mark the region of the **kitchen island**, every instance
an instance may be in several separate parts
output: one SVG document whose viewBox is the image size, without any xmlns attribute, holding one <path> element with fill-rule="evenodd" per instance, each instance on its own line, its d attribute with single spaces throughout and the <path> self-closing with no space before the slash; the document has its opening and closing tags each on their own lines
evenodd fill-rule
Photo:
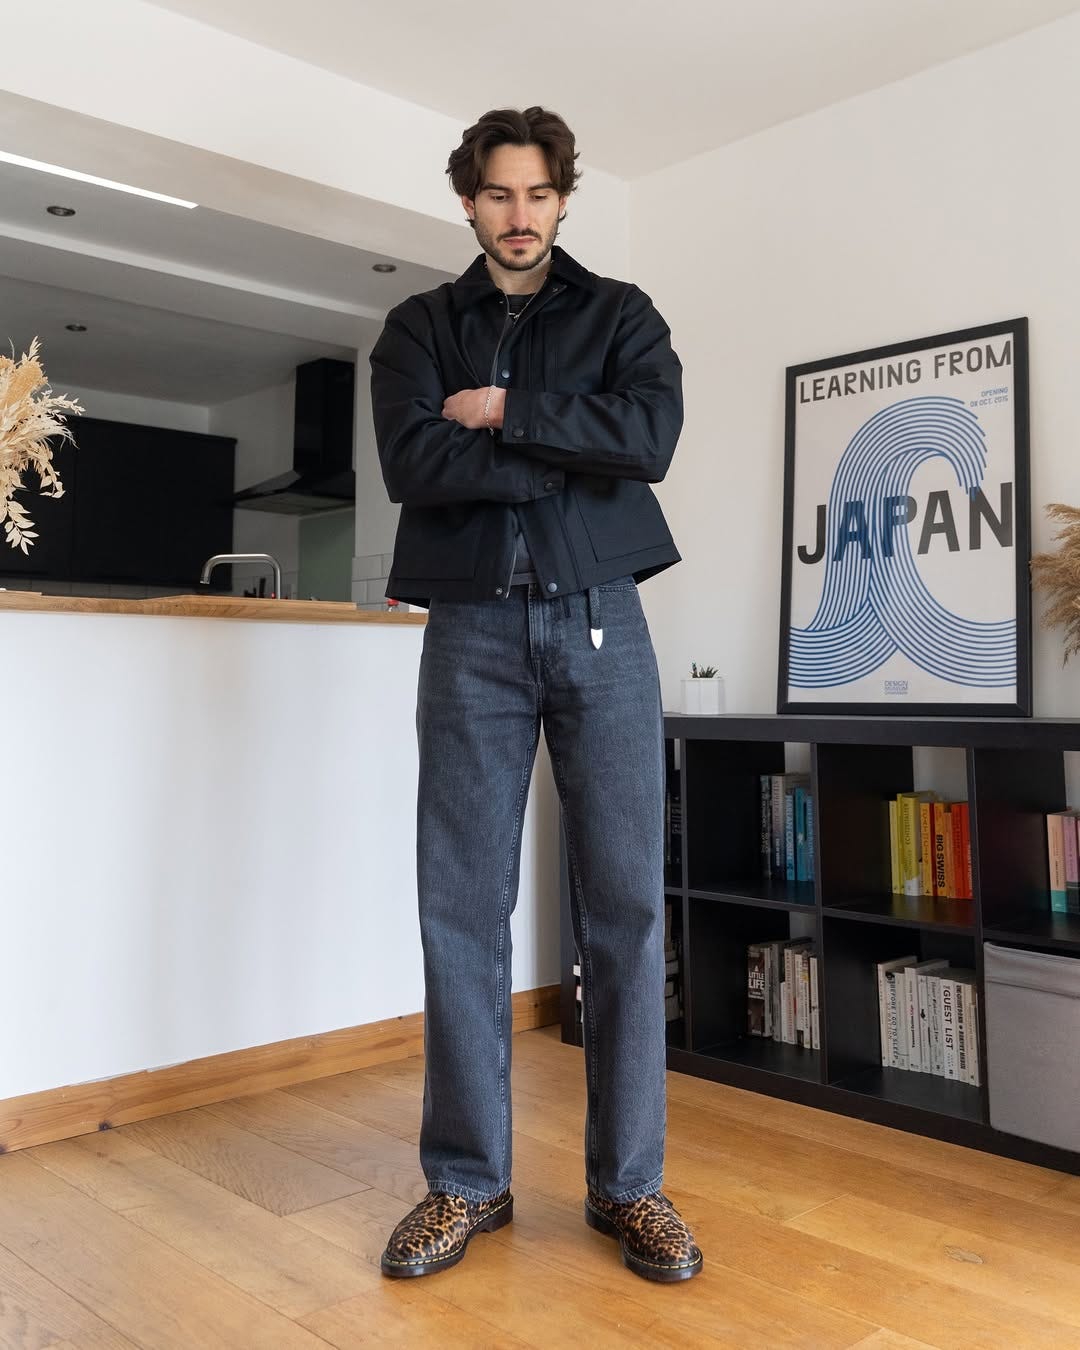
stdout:
<svg viewBox="0 0 1080 1350">
<path fill-rule="evenodd" d="M 0 1017 L 6 1047 L 0 1058 L 0 1119 L 13 1098 L 378 1023 L 422 1010 L 423 984 L 415 889 L 416 688 L 426 613 L 391 615 L 336 603 L 203 595 L 143 600 L 0 593 L 0 626 L 5 716 L 0 792 L 1 850 Z M 556 982 L 558 816 L 548 768 L 541 759 L 523 831 L 520 901 L 515 919 L 514 987 L 525 991 Z"/>
</svg>

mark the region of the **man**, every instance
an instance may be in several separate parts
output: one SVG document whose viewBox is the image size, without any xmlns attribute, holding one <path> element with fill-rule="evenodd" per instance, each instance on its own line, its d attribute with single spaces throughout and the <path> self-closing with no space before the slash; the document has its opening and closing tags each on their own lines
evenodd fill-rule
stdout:
<svg viewBox="0 0 1080 1350">
<path fill-rule="evenodd" d="M 395 306 L 371 355 L 374 422 L 383 475 L 391 500 L 402 504 L 387 595 L 429 608 L 419 677 L 417 847 L 419 909 L 425 968 L 425 1087 L 419 1154 L 430 1192 L 393 1230 L 381 1263 L 386 1275 L 425 1275 L 456 1264 L 474 1233 L 494 1231 L 511 1220 L 510 919 L 517 898 L 521 822 L 542 724 L 563 809 L 582 985 L 587 1088 L 585 1220 L 619 1240 L 625 1264 L 644 1278 L 669 1281 L 697 1275 L 702 1253 L 661 1188 L 665 1129 L 665 1056 L 662 827 L 663 729 L 656 660 L 636 584 L 680 559 L 649 483 L 665 477 L 682 425 L 681 367 L 662 319 L 638 287 L 588 272 L 553 242 L 578 176 L 573 134 L 558 115 L 535 108 L 489 112 L 465 133 L 446 170 L 483 251 L 461 277 Z"/>
</svg>

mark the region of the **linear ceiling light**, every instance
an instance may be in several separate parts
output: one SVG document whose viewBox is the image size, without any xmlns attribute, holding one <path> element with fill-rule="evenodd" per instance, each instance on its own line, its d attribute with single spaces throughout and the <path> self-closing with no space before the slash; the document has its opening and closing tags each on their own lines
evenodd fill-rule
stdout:
<svg viewBox="0 0 1080 1350">
<path fill-rule="evenodd" d="M 121 191 L 189 209 L 196 208 L 197 203 L 162 194 L 73 170 L 2 151 L 0 151 L 0 161 L 111 189 Z"/>
</svg>

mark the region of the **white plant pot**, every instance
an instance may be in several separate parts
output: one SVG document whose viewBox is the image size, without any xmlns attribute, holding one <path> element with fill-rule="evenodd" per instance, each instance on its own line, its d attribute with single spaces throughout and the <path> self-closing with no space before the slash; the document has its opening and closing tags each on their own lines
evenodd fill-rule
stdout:
<svg viewBox="0 0 1080 1350">
<path fill-rule="evenodd" d="M 719 714 L 725 712 L 725 694 L 723 678 L 718 676 L 706 678 L 686 678 L 682 679 L 683 699 L 683 711 L 687 714 Z"/>
</svg>

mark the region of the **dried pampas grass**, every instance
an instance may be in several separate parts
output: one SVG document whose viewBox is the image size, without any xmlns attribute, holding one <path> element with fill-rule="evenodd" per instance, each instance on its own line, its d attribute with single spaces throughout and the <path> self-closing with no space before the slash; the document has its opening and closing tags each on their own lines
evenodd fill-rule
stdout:
<svg viewBox="0 0 1080 1350">
<path fill-rule="evenodd" d="M 75 440 L 59 413 L 80 414 L 85 411 L 77 401 L 52 394 L 38 356 L 40 345 L 36 336 L 19 361 L 0 355 L 0 523 L 4 524 L 6 542 L 13 548 L 21 548 L 25 555 L 37 534 L 24 507 L 14 500 L 14 492 L 25 490 L 21 475 L 31 467 L 39 476 L 42 495 L 58 497 L 63 495 L 63 486 L 53 467 L 50 437 Z"/>
<path fill-rule="evenodd" d="M 1080 509 L 1054 502 L 1046 507 L 1047 516 L 1065 524 L 1053 537 L 1062 543 L 1057 553 L 1039 553 L 1030 560 L 1034 584 L 1049 593 L 1049 606 L 1042 619 L 1044 627 L 1063 627 L 1065 634 L 1064 665 L 1070 655 L 1080 652 Z"/>
</svg>

